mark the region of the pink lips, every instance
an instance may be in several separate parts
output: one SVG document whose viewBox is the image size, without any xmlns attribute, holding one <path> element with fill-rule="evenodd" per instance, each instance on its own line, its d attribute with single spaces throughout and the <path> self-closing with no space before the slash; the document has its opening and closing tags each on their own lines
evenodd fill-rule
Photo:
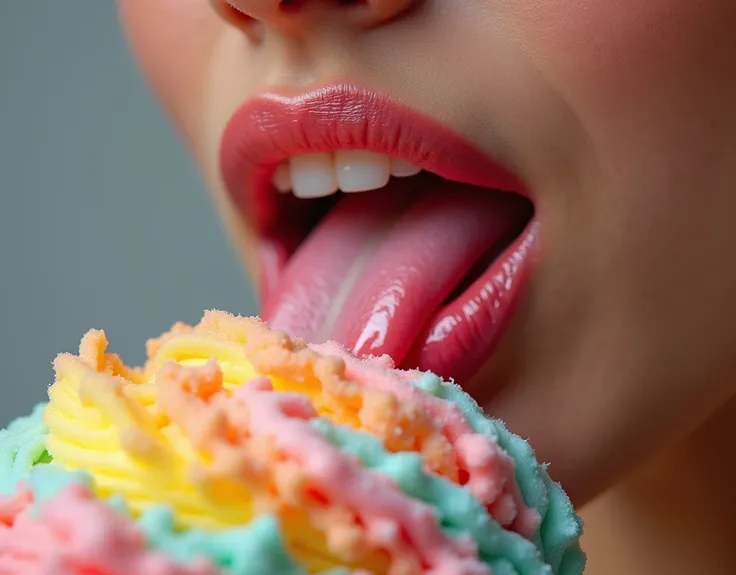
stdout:
<svg viewBox="0 0 736 575">
<path fill-rule="evenodd" d="M 315 342 L 334 338 L 359 355 L 389 353 L 399 365 L 424 369 L 462 381 L 472 376 L 492 352 L 512 314 L 527 273 L 530 249 L 536 236 L 529 203 L 520 196 L 523 186 L 520 180 L 436 121 L 377 93 L 352 86 L 333 85 L 292 97 L 269 93 L 248 101 L 232 118 L 223 137 L 221 152 L 222 175 L 236 203 L 251 217 L 260 236 L 265 281 L 263 317 L 274 326 Z M 346 196 L 314 225 L 325 204 L 276 194 L 269 182 L 277 165 L 290 156 L 338 149 L 363 149 L 404 159 L 432 173 L 405 179 L 395 179 L 383 190 Z M 483 264 L 483 272 L 469 276 L 470 269 Z M 489 191 L 504 190 L 520 194 Z"/>
</svg>

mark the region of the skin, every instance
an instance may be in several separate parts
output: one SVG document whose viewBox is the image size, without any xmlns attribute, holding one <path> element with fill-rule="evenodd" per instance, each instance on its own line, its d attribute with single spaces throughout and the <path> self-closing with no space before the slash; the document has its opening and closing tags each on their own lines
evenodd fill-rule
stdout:
<svg viewBox="0 0 736 575">
<path fill-rule="evenodd" d="M 542 228 L 539 256 L 524 301 L 501 345 L 468 388 L 489 410 L 530 440 L 578 505 L 607 492 L 586 511 L 591 573 L 733 573 L 733 536 L 723 536 L 736 500 L 722 499 L 725 453 L 736 433 L 736 407 L 728 400 L 736 394 L 736 305 L 736 236 L 730 230 L 736 208 L 736 76 L 732 71 L 736 55 L 736 3 L 730 0 L 435 0 L 413 5 L 409 0 L 377 0 L 358 11 L 330 2 L 311 1 L 294 13 L 279 12 L 275 0 L 232 0 L 252 21 L 233 13 L 223 19 L 211 0 L 119 0 L 123 23 L 147 79 L 190 148 L 209 185 L 245 267 L 257 278 L 258 270 L 247 216 L 234 209 L 223 190 L 217 164 L 218 144 L 227 120 L 247 97 L 272 86 L 309 87 L 341 78 L 375 86 L 444 122 L 528 181 Z M 693 533 L 701 534 L 687 550 L 670 543 Z"/>
</svg>

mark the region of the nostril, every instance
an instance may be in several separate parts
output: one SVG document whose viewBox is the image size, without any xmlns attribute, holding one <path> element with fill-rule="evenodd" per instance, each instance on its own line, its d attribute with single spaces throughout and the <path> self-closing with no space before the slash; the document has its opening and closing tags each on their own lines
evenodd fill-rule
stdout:
<svg viewBox="0 0 736 575">
<path fill-rule="evenodd" d="M 305 4 L 307 0 L 281 0 L 279 3 L 279 9 L 285 12 L 289 12 L 297 10 Z"/>
<path fill-rule="evenodd" d="M 371 28 L 387 23 L 421 3 L 421 0 L 204 0 L 214 6 L 218 14 L 229 23 L 234 25 L 247 34 L 250 39 L 256 42 L 263 41 L 264 30 L 269 27 L 277 28 L 287 34 L 300 34 L 313 25 L 318 14 L 327 14 L 330 10 L 334 11 L 333 18 L 342 13 L 345 22 L 363 28 Z M 309 17 L 297 18 L 293 15 L 303 12 Z"/>
<path fill-rule="evenodd" d="M 294 11 L 304 6 L 308 0 L 280 0 L 279 5 L 280 10 L 287 12 Z M 343 6 L 355 6 L 368 4 L 368 0 L 337 0 L 338 5 Z"/>
<path fill-rule="evenodd" d="M 217 13 L 227 21 L 235 25 L 243 25 L 251 21 L 251 17 L 245 14 L 234 6 L 227 0 L 214 0 L 213 4 Z"/>
</svg>

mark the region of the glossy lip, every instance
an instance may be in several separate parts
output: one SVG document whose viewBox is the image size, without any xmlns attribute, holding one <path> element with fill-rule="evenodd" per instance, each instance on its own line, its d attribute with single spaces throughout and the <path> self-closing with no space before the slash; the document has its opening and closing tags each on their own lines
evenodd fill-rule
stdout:
<svg viewBox="0 0 736 575">
<path fill-rule="evenodd" d="M 405 160 L 444 179 L 483 188 L 529 196 L 521 180 L 444 125 L 392 98 L 362 87 L 348 84 L 334 84 L 293 95 L 277 92 L 263 93 L 249 100 L 233 115 L 224 132 L 221 144 L 220 163 L 223 179 L 235 203 L 251 220 L 261 240 L 262 292 L 268 294 L 273 290 L 290 256 L 311 228 L 293 232 L 308 205 L 289 194 L 277 194 L 270 182 L 278 164 L 294 155 L 348 149 L 366 150 Z M 466 290 L 463 302 L 453 302 L 437 311 L 435 322 L 421 333 L 407 359 L 422 367 L 444 374 L 431 358 L 444 356 L 443 347 L 461 329 L 471 332 L 481 330 L 482 347 L 475 350 L 477 364 L 502 335 L 513 311 L 528 274 L 529 254 L 537 236 L 538 224 L 533 218 L 518 238 L 500 254 L 491 268 Z M 461 378 L 456 369 L 451 375 Z"/>
</svg>

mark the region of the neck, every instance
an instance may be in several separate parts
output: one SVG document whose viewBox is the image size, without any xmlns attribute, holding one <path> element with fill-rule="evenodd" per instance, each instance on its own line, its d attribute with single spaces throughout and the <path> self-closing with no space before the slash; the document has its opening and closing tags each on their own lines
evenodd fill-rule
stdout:
<svg viewBox="0 0 736 575">
<path fill-rule="evenodd" d="M 736 532 L 733 528 L 736 512 L 736 491 L 731 470 L 736 459 L 736 399 L 682 442 L 645 466 L 585 510 L 586 532 L 583 544 L 589 556 L 589 567 L 585 574 L 595 575 L 667 573 L 671 575 L 702 573 L 725 575 L 736 573 Z"/>
</svg>

